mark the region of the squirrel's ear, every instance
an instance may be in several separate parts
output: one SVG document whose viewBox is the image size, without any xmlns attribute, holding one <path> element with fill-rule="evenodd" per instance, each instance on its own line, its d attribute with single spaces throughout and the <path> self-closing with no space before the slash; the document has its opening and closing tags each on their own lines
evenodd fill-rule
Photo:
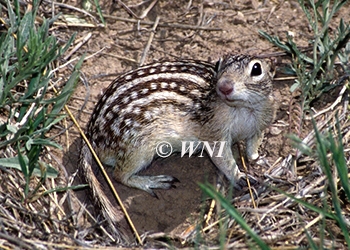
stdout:
<svg viewBox="0 0 350 250">
<path fill-rule="evenodd" d="M 218 62 L 217 60 L 217 62 L 215 66 L 215 72 L 219 72 L 219 71 L 221 68 L 223 59 L 221 57 Z"/>
<path fill-rule="evenodd" d="M 276 72 L 276 68 L 277 62 L 278 64 L 277 58 L 273 57 L 272 58 L 271 57 L 269 61 L 268 59 L 268 61 L 270 68 L 270 73 L 272 77 L 274 77 Z"/>
</svg>

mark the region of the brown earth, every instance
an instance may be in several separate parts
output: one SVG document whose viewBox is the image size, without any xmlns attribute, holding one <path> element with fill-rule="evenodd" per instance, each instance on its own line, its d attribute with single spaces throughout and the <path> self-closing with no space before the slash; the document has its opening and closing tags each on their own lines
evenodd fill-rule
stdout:
<svg viewBox="0 0 350 250">
<path fill-rule="evenodd" d="M 266 171 L 271 172 L 275 162 L 291 153 L 293 149 L 285 140 L 285 136 L 289 131 L 289 118 L 288 113 L 291 96 L 289 89 L 294 81 L 282 79 L 282 63 L 286 62 L 286 58 L 278 54 L 279 50 L 257 33 L 260 29 L 285 41 L 287 32 L 293 35 L 295 40 L 300 47 L 309 47 L 312 34 L 304 15 L 296 1 L 262 1 L 252 0 L 230 1 L 184 1 L 160 1 L 139 24 L 129 21 L 134 19 L 119 4 L 108 1 L 101 2 L 101 9 L 112 17 L 106 17 L 107 28 L 72 27 L 68 28 L 57 27 L 51 31 L 65 41 L 68 33 L 76 32 L 78 41 L 91 34 L 91 38 L 70 58 L 79 57 L 84 53 L 91 57 L 84 62 L 82 71 L 86 86 L 80 83 L 71 99 L 69 106 L 79 118 L 81 126 L 85 126 L 101 93 L 117 75 L 137 67 L 152 31 L 152 26 L 144 23 L 148 22 L 152 23 L 158 15 L 160 20 L 146 56 L 146 64 L 165 58 L 172 60 L 188 58 L 214 62 L 227 53 L 242 53 L 275 58 L 277 63 L 277 74 L 274 83 L 274 92 L 279 104 L 276 120 L 266 132 L 265 138 L 259 153 L 269 165 L 259 165 L 255 162 L 248 162 L 248 171 L 260 181 Z M 176 155 L 166 159 L 157 160 L 148 169 L 141 173 L 154 175 L 163 174 L 174 176 L 180 180 L 175 189 L 156 191 L 158 199 L 144 192 L 126 187 L 117 183 L 114 184 L 129 212 L 132 220 L 140 234 L 164 232 L 170 235 L 179 235 L 197 220 L 199 215 L 208 210 L 209 201 L 203 198 L 203 193 L 198 186 L 198 182 L 207 182 L 215 184 L 217 180 L 217 171 L 208 157 L 203 158 L 193 157 L 189 158 Z M 68 150 L 61 156 L 64 164 L 71 173 L 76 168 L 79 149 L 79 136 L 75 127 L 70 127 L 69 138 L 63 135 L 59 139 L 59 143 L 67 146 Z M 138 1 L 123 1 L 128 6 L 133 10 L 140 16 L 150 2 L 137 6 Z M 130 228 L 123 217 L 120 222 L 131 238 L 133 237 Z M 336 18 L 345 17 L 349 19 L 347 4 Z M 78 12 L 73 13 L 90 24 L 95 22 Z M 58 10 L 65 15 L 72 14 L 72 10 L 62 7 Z M 67 1 L 70 5 L 81 7 L 78 2 Z M 334 21 L 329 29 L 334 31 L 338 22 Z M 235 190 L 234 196 L 247 192 L 247 188 L 240 192 Z M 83 106 L 85 97 L 89 98 L 87 104 Z M 180 28 L 174 24 L 189 25 Z M 318 109 L 329 105 L 325 102 Z M 239 166 L 243 170 L 241 161 L 238 161 Z M 93 204 L 87 203 L 88 207 L 93 208 Z M 123 22 L 121 18 L 129 19 Z M 77 110 L 81 110 L 80 117 Z"/>
</svg>

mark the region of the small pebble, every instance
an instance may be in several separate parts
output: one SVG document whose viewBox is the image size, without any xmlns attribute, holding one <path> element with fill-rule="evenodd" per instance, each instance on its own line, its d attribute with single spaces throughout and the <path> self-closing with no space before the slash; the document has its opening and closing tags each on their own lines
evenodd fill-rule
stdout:
<svg viewBox="0 0 350 250">
<path fill-rule="evenodd" d="M 233 19 L 233 24 L 242 24 L 246 23 L 246 18 L 243 13 L 238 11 L 237 14 Z"/>
</svg>

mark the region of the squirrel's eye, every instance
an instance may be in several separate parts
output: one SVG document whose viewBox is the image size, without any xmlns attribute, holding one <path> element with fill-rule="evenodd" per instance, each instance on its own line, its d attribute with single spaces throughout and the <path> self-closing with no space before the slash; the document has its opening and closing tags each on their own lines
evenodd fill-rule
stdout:
<svg viewBox="0 0 350 250">
<path fill-rule="evenodd" d="M 255 63 L 252 68 L 251 72 L 251 76 L 258 76 L 262 74 L 262 70 L 261 65 L 260 63 Z"/>
</svg>

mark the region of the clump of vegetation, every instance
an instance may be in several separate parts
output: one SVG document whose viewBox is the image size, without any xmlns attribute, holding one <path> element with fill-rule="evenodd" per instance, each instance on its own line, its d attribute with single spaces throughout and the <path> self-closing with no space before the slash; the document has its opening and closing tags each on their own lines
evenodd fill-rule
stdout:
<svg viewBox="0 0 350 250">
<path fill-rule="evenodd" d="M 55 37 L 49 34 L 49 27 L 53 20 L 44 19 L 40 25 L 36 25 L 36 14 L 40 1 L 33 1 L 33 9 L 22 15 L 18 1 L 14 1 L 14 8 L 9 3 L 5 14 L 7 18 L 1 19 L 3 29 L 0 35 L 0 134 L 0 166 L 11 167 L 21 170 L 26 180 L 23 197 L 25 199 L 35 194 L 40 184 L 45 181 L 46 177 L 53 177 L 57 176 L 57 171 L 40 159 L 45 147 L 61 147 L 51 139 L 47 137 L 47 132 L 64 117 L 61 111 L 73 91 L 79 75 L 78 69 L 82 63 L 79 63 L 61 91 L 55 95 L 51 81 L 54 75 L 52 70 L 54 61 L 59 59 L 62 54 L 67 50 L 73 41 L 73 37 L 62 48 Z M 30 188 L 30 180 L 33 174 L 38 176 L 42 179 L 37 186 Z"/>
<path fill-rule="evenodd" d="M 350 68 L 348 63 L 350 58 L 350 26 L 341 19 L 335 34 L 330 34 L 329 26 L 334 16 L 347 1 L 334 1 L 333 5 L 330 1 L 319 1 L 315 3 L 313 0 L 303 1 L 305 0 L 299 0 L 299 4 L 305 14 L 314 35 L 314 39 L 310 42 L 312 45 L 312 51 L 311 55 L 300 50 L 297 45 L 293 40 L 293 36 L 288 34 L 286 42 L 282 42 L 278 37 L 273 37 L 263 31 L 259 33 L 272 43 L 288 53 L 292 59 L 292 63 L 289 69 L 289 73 L 297 76 L 295 83 L 291 88 L 292 93 L 299 88 L 302 93 L 302 106 L 304 111 L 309 109 L 312 101 L 330 88 L 342 83 L 344 79 L 341 76 L 350 74 Z M 336 64 L 337 58 L 340 63 L 340 71 L 337 71 Z M 331 82 L 336 84 L 330 86 Z M 339 79 L 339 81 L 334 81 L 334 79 Z"/>
<path fill-rule="evenodd" d="M 299 90 L 301 94 L 300 103 L 301 111 L 299 119 L 303 120 L 305 116 L 310 110 L 313 101 L 337 86 L 343 87 L 349 84 L 350 72 L 350 26 L 341 19 L 336 32 L 330 33 L 329 26 L 334 16 L 347 1 L 333 1 L 326 0 L 315 2 L 311 0 L 299 0 L 299 4 L 306 16 L 314 35 L 314 39 L 310 42 L 312 46 L 312 52 L 308 53 L 301 50 L 293 40 L 293 35 L 287 35 L 287 41 L 281 41 L 278 37 L 274 37 L 263 31 L 259 32 L 272 43 L 286 52 L 291 58 L 291 63 L 286 71 L 296 76 L 295 83 L 290 87 L 292 92 Z M 328 231 L 326 224 L 332 221 L 339 227 L 340 231 L 335 240 L 343 241 L 345 245 L 350 246 L 350 230 L 349 217 L 345 205 L 350 203 L 350 194 L 349 167 L 346 160 L 346 154 L 344 150 L 342 133 L 340 123 L 336 113 L 336 120 L 332 125 L 328 123 L 329 127 L 321 131 L 313 119 L 313 143 L 306 143 L 297 136 L 291 136 L 297 149 L 311 160 L 317 163 L 326 181 L 321 190 L 323 195 L 317 198 L 318 204 L 299 195 L 293 195 L 275 186 L 269 186 L 272 190 L 285 195 L 287 199 L 291 199 L 299 207 L 317 215 L 314 221 L 318 221 L 319 231 L 317 236 L 306 225 L 303 232 L 296 233 L 301 237 L 301 233 L 307 238 L 310 249 L 319 249 L 324 247 L 327 241 L 325 236 Z M 227 222 L 221 224 L 222 230 L 227 235 L 228 226 L 231 217 L 246 233 L 249 244 L 254 248 L 269 249 L 266 243 L 270 239 L 261 239 L 256 232 L 263 229 L 260 227 L 250 228 L 237 210 L 231 204 L 228 199 L 226 199 L 210 185 L 201 185 L 202 190 L 211 198 L 215 199 L 224 210 L 220 218 Z M 223 248 L 226 242 L 221 242 Z M 297 164 L 295 160 L 293 164 Z"/>
</svg>

